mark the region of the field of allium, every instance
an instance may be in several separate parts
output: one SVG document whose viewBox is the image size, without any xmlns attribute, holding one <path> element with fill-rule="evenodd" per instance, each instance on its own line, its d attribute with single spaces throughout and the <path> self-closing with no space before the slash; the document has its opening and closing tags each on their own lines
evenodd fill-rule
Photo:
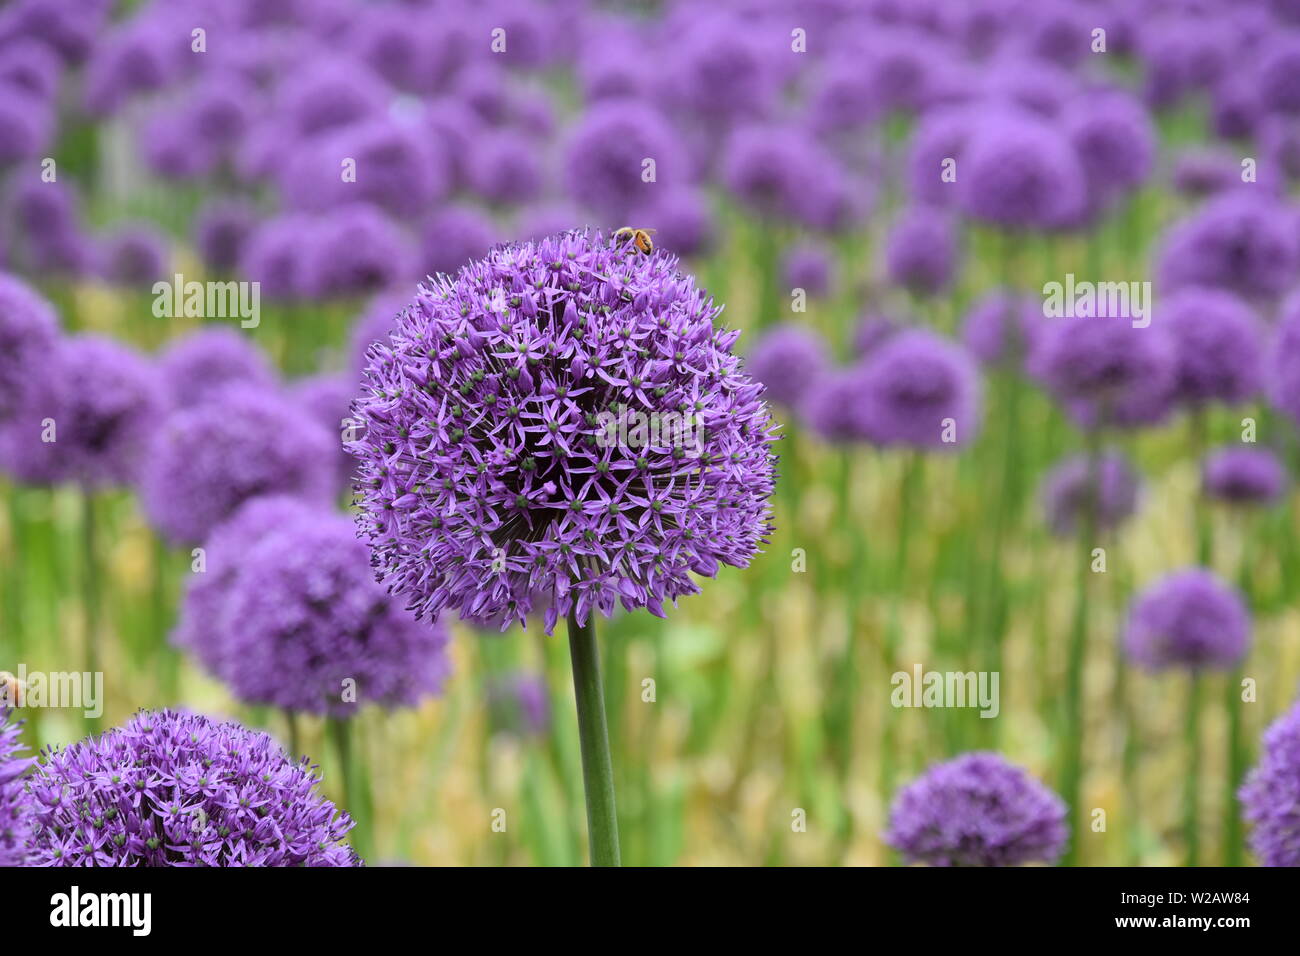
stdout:
<svg viewBox="0 0 1300 956">
<path fill-rule="evenodd" d="M 1300 2 L 1277 0 L 738 0 L 711 3 L 12 0 L 0 20 L 0 671 L 0 865 L 359 865 L 1300 865 L 1300 565 L 1294 481 L 1300 458 Z"/>
</svg>

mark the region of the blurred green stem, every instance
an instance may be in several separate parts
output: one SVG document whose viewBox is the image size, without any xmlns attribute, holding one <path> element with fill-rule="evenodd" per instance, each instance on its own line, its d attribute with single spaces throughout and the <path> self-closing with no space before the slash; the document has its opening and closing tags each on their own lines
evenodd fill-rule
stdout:
<svg viewBox="0 0 1300 956">
<path fill-rule="evenodd" d="M 345 808 L 356 824 L 351 835 L 352 846 L 363 860 L 368 860 L 373 850 L 372 818 L 360 763 L 355 757 L 352 720 L 348 718 L 328 717 L 326 721 L 327 732 L 335 748 L 339 761 L 344 794 Z"/>
<path fill-rule="evenodd" d="M 1186 866 L 1193 867 L 1199 865 L 1199 784 L 1201 760 L 1200 745 L 1200 709 L 1203 679 L 1199 671 L 1193 670 L 1188 690 L 1187 714 L 1185 725 L 1185 740 L 1188 751 L 1184 793 L 1184 811 L 1183 826 L 1186 854 Z"/>
<path fill-rule="evenodd" d="M 613 773 L 599 661 L 599 652 L 595 635 L 593 610 L 585 624 L 578 624 L 575 610 L 569 614 L 568 631 L 578 718 L 580 745 L 587 810 L 591 865 L 596 866 L 620 866 L 620 856 Z"/>
<path fill-rule="evenodd" d="M 81 489 L 83 546 L 83 594 L 85 621 L 84 638 L 85 642 L 84 651 L 85 670 L 93 675 L 99 672 L 100 665 L 98 641 L 100 607 L 99 576 L 97 553 L 96 510 L 93 492 L 88 489 Z"/>
</svg>

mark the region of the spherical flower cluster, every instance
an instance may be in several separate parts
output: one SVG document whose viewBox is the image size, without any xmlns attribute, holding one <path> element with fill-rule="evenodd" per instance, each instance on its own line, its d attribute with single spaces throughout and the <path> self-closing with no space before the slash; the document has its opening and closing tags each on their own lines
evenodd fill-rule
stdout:
<svg viewBox="0 0 1300 956">
<path fill-rule="evenodd" d="M 216 526 L 203 543 L 204 559 L 203 571 L 190 577 L 170 641 L 176 646 L 193 654 L 208 673 L 220 679 L 226 672 L 228 657 L 221 611 L 233 583 L 241 571 L 243 558 L 266 534 L 319 514 L 319 509 L 297 497 L 272 494 L 252 498 L 238 507 L 228 519 Z"/>
<path fill-rule="evenodd" d="M 370 702 L 388 707 L 415 705 L 425 695 L 438 693 L 451 668 L 445 651 L 449 633 L 441 623 L 420 621 L 373 577 L 366 545 L 357 539 L 351 518 L 321 511 L 300 516 L 263 535 L 240 559 L 240 569 L 230 582 L 217 617 L 223 645 L 221 676 L 240 700 L 298 712 L 347 717 Z"/>
<path fill-rule="evenodd" d="M 1077 152 L 1087 180 L 1090 207 L 1096 208 L 1112 199 L 1118 193 L 1135 188 L 1148 178 L 1154 164 L 1156 137 L 1149 114 L 1141 105 L 1125 96 L 1111 94 L 1102 96 L 1081 96 L 1068 108 L 1063 119 L 1071 142 Z"/>
<path fill-rule="evenodd" d="M 750 377 L 766 386 L 765 397 L 789 409 L 798 408 L 808 389 L 828 370 L 830 361 L 825 342 L 816 331 L 795 325 L 783 324 L 767 329 L 755 345 L 746 365 L 746 371 Z"/>
<path fill-rule="evenodd" d="M 250 204 L 236 200 L 221 200 L 207 204 L 198 214 L 196 220 L 194 241 L 204 263 L 218 273 L 227 273 L 234 269 L 243 253 L 244 247 L 255 226 L 257 213 Z"/>
<path fill-rule="evenodd" d="M 1300 867 L 1300 703 L 1275 721 L 1264 734 L 1262 751 L 1258 764 L 1252 769 L 1239 793 L 1244 818 L 1253 828 L 1250 838 L 1251 849 L 1265 866 Z"/>
<path fill-rule="evenodd" d="M 1208 456 L 1203 466 L 1203 486 L 1205 494 L 1214 499 L 1237 505 L 1267 505 L 1279 500 L 1286 486 L 1286 470 L 1276 455 L 1269 450 L 1234 447 L 1226 447 Z"/>
<path fill-rule="evenodd" d="M 34 761 L 20 756 L 25 751 L 20 740 L 20 724 L 10 719 L 4 708 L 0 706 L 0 868 L 20 865 L 24 862 L 29 816 L 22 778 Z"/>
<path fill-rule="evenodd" d="M 671 127 L 655 109 L 640 101 L 617 99 L 598 102 L 585 114 L 573 131 L 566 148 L 564 174 L 569 194 L 573 199 L 611 221 L 625 219 L 631 209 L 646 202 L 646 193 L 669 186 L 681 186 L 687 179 L 686 158 Z M 656 180 L 652 185 L 643 181 L 643 163 L 646 158 L 654 159 Z"/>
<path fill-rule="evenodd" d="M 969 217 L 1009 229 L 1050 229 L 1072 224 L 1083 210 L 1086 191 L 1085 173 L 1075 150 L 1052 126 L 1027 116 L 1001 113 L 974 127 L 964 148 L 956 188 L 959 206 Z"/>
<path fill-rule="evenodd" d="M 813 298 L 822 298 L 829 294 L 834 281 L 835 270 L 833 260 L 827 249 L 820 245 L 808 242 L 801 242 L 788 249 L 784 256 L 782 266 L 786 284 L 792 289 L 803 289 L 807 295 Z"/>
<path fill-rule="evenodd" d="M 538 591 L 551 598 L 544 620 L 546 632 L 570 612 L 583 623 L 595 608 L 609 615 L 617 603 L 663 615 L 663 601 L 699 591 L 689 572 L 712 577 L 721 563 L 745 567 L 767 535 L 773 476 L 772 425 L 758 385 L 745 374 L 731 348 L 739 333 L 714 324 L 720 310 L 662 249 L 646 256 L 600 232 L 578 231 L 499 247 L 453 277 L 439 276 L 422 287 L 385 342 L 372 346 L 363 391 L 353 410 L 364 431 L 352 449 L 359 460 L 360 519 L 380 575 L 424 617 L 452 607 L 466 620 L 525 618 Z"/>
<path fill-rule="evenodd" d="M 997 753 L 976 752 L 936 765 L 900 792 L 892 805 L 886 843 L 900 851 L 908 862 L 944 866 L 1012 866 L 1031 862 L 1054 863 L 1063 851 L 1068 835 L 1065 804 L 1056 794 Z"/>
<path fill-rule="evenodd" d="M 1033 350 L 1045 321 L 1041 302 L 1032 298 L 1021 298 L 1000 290 L 989 293 L 975 303 L 965 317 L 961 332 L 963 344 L 981 362 L 987 365 L 1006 364 L 1017 367 Z"/>
<path fill-rule="evenodd" d="M 930 207 L 916 207 L 905 215 L 891 230 L 887 240 L 884 255 L 885 273 L 893 284 L 920 294 L 933 294 L 947 287 L 953 280 L 958 258 L 958 248 L 952 225 L 946 216 Z"/>
<path fill-rule="evenodd" d="M 1185 286 L 1214 286 L 1232 291 L 1249 300 L 1267 299 L 1285 291 L 1293 281 L 1300 254 L 1300 241 L 1292 220 L 1271 200 L 1244 189 L 1233 189 L 1213 199 L 1190 217 L 1174 225 L 1163 242 L 1158 261 L 1159 286 L 1167 292 Z"/>
<path fill-rule="evenodd" d="M 28 781 L 33 825 L 30 860 L 36 866 L 356 866 L 362 863 L 343 841 L 353 822 L 317 791 L 319 779 L 305 761 L 295 764 L 268 735 L 201 716 L 165 711 L 139 713 L 123 726 L 49 753 Z"/>
<path fill-rule="evenodd" d="M 177 408 L 187 408 L 201 403 L 232 382 L 271 388 L 276 384 L 276 373 L 268 357 L 247 337 L 228 327 L 209 326 L 188 334 L 172 342 L 159 356 L 159 368 L 170 404 Z"/>
<path fill-rule="evenodd" d="M 309 298 L 322 298 L 372 293 L 406 280 L 416 273 L 414 251 L 403 232 L 377 208 L 367 203 L 351 203 L 336 208 L 312 223 L 306 234 L 297 236 L 298 243 L 308 240 L 301 249 L 297 273 L 299 293 Z"/>
<path fill-rule="evenodd" d="M 452 205 L 440 209 L 423 225 L 420 267 L 428 274 L 453 273 L 470 260 L 483 255 L 499 238 L 499 230 L 489 217 L 472 207 Z"/>
<path fill-rule="evenodd" d="M 58 322 L 52 307 L 37 293 L 18 278 L 0 273 L 0 427 L 7 422 L 35 396 L 48 372 L 48 364 L 55 349 L 58 336 Z"/>
<path fill-rule="evenodd" d="M 974 439 L 980 424 L 980 389 L 977 371 L 964 349 L 927 331 L 905 331 L 889 339 L 864 360 L 855 409 L 865 435 L 875 443 L 888 446 L 901 445 L 925 448 L 955 448 Z"/>
<path fill-rule="evenodd" d="M 1198 669 L 1205 667 L 1226 668 L 1240 662 L 1247 652 L 1251 622 L 1249 613 L 1240 595 L 1209 571 L 1201 568 L 1190 568 L 1169 574 L 1152 585 L 1137 598 L 1130 611 L 1124 637 L 1125 650 L 1131 659 L 1146 668 L 1155 670 L 1179 667 Z"/>
<path fill-rule="evenodd" d="M 1210 288 L 1187 287 L 1166 298 L 1161 305 L 1161 320 L 1173 340 L 1175 360 L 1174 396 L 1187 404 L 1199 404 L 1209 401 L 1239 403 L 1254 397 L 1262 387 L 1264 355 L 1262 323 L 1247 304 L 1232 293 Z"/>
<path fill-rule="evenodd" d="M 120 228 L 104 242 L 99 255 L 99 264 L 102 276 L 112 283 L 150 288 L 152 284 L 168 275 L 168 252 L 165 239 L 158 230 L 148 224 L 133 224 Z"/>
<path fill-rule="evenodd" d="M 152 524 L 167 540 L 175 544 L 200 542 L 241 504 L 254 496 L 277 493 L 295 494 L 324 507 L 335 496 L 334 438 L 303 410 L 271 389 L 237 382 L 227 386 L 197 405 L 172 412 L 158 429 L 148 455 L 141 484 L 144 508 Z"/>
<path fill-rule="evenodd" d="M 846 172 L 835 157 L 820 147 L 814 137 L 798 129 L 764 125 L 743 127 L 731 135 L 723 156 L 721 175 L 727 187 L 742 203 L 761 216 L 778 220 L 787 220 L 813 228 L 830 231 L 846 227 L 856 214 Z"/>
<path fill-rule="evenodd" d="M 854 353 L 861 358 L 870 354 L 904 328 L 906 324 L 891 316 L 880 314 L 870 308 L 858 318 L 853 331 L 852 346 Z"/>
<path fill-rule="evenodd" d="M 1139 498 L 1140 478 L 1127 459 L 1117 454 L 1105 454 L 1094 465 L 1084 456 L 1069 458 L 1056 465 L 1043 479 L 1040 496 L 1048 526 L 1057 535 L 1069 535 L 1084 527 L 1090 518 L 1097 530 L 1109 530 L 1117 527 L 1135 512 Z"/>
</svg>

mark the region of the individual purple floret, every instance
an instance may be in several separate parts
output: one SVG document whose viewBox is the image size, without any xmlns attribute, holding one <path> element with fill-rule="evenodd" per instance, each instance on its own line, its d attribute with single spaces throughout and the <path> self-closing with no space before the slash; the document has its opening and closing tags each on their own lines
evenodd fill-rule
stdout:
<svg viewBox="0 0 1300 956">
<path fill-rule="evenodd" d="M 19 756 L 26 751 L 20 740 L 21 724 L 11 719 L 5 707 L 0 704 L 0 868 L 22 865 L 26 859 L 26 843 L 31 821 L 23 778 L 34 762 L 31 758 Z"/>
<path fill-rule="evenodd" d="M 916 207 L 911 210 L 893 226 L 887 239 L 884 255 L 884 270 L 890 282 L 920 295 L 934 294 L 946 288 L 953 280 L 958 259 L 957 239 L 948 216 L 932 208 Z"/>
<path fill-rule="evenodd" d="M 909 330 L 892 337 L 865 358 L 855 407 L 865 435 L 875 444 L 941 449 L 966 445 L 976 436 L 980 425 L 980 389 L 978 373 L 970 357 L 962 348 L 928 331 Z"/>
<path fill-rule="evenodd" d="M 236 509 L 229 519 L 217 525 L 203 543 L 203 562 L 201 571 L 196 570 L 189 579 L 170 640 L 176 646 L 193 654 L 208 673 L 221 680 L 227 673 L 229 662 L 221 613 L 228 593 L 243 567 L 243 559 L 262 537 L 278 529 L 321 514 L 319 508 L 298 497 L 272 494 L 250 498 Z"/>
<path fill-rule="evenodd" d="M 333 500 L 337 490 L 334 466 L 335 439 L 307 413 L 269 387 L 234 382 L 199 404 L 173 412 L 160 426 L 148 454 L 141 484 L 141 496 L 150 522 L 166 540 L 175 544 L 200 542 L 245 501 L 259 495 L 278 493 L 297 495 L 323 507 Z"/>
<path fill-rule="evenodd" d="M 319 778 L 305 758 L 296 764 L 267 734 L 202 716 L 165 711 L 140 712 L 123 726 L 49 753 L 28 780 L 33 824 L 30 864 L 41 866 L 359 866 L 362 862 L 343 841 L 353 822 L 318 792 Z"/>
<path fill-rule="evenodd" d="M 271 361 L 248 337 L 233 329 L 222 326 L 208 326 L 190 333 L 172 342 L 159 356 L 159 367 L 169 402 L 173 407 L 184 408 L 199 404 L 230 383 L 243 383 L 271 388 L 278 379 Z"/>
<path fill-rule="evenodd" d="M 439 693 L 451 667 L 446 651 L 448 632 L 440 622 L 421 621 L 373 577 L 367 545 L 357 539 L 351 517 L 321 511 L 284 524 L 262 537 L 240 559 L 241 568 L 230 584 L 218 618 L 225 636 L 223 678 L 238 699 L 295 712 L 348 718 L 370 703 L 390 708 L 415 705 L 425 696 Z"/>
<path fill-rule="evenodd" d="M 892 806 L 885 841 L 900 852 L 907 862 L 943 866 L 1013 866 L 1028 863 L 1055 863 L 1063 851 L 1069 835 L 1064 802 L 1054 792 L 997 753 L 973 752 L 934 766 L 899 792 Z"/>
<path fill-rule="evenodd" d="M 1189 568 L 1164 576 L 1140 594 L 1131 608 L 1124 634 L 1124 650 L 1133 661 L 1150 670 L 1180 667 L 1193 669 L 1230 667 L 1240 662 L 1247 654 L 1251 624 L 1250 615 L 1241 596 L 1212 573 L 1202 568 Z"/>
<path fill-rule="evenodd" d="M 1297 704 L 1271 724 L 1265 733 L 1259 762 L 1250 772 L 1238 795 L 1244 818 L 1252 827 L 1249 846 L 1265 866 L 1300 867 L 1300 704 Z"/>
<path fill-rule="evenodd" d="M 1042 479 L 1040 498 L 1047 523 L 1053 533 L 1062 536 L 1072 535 L 1092 522 L 1094 530 L 1112 530 L 1118 527 L 1136 511 L 1141 488 L 1140 477 L 1126 458 L 1116 453 L 1108 453 L 1099 457 L 1094 465 L 1086 456 L 1071 457 L 1057 464 Z"/>
<path fill-rule="evenodd" d="M 1279 501 L 1286 487 L 1287 481 L 1285 468 L 1275 454 L 1270 450 L 1239 447 L 1227 447 L 1210 454 L 1203 464 L 1202 477 L 1204 492 L 1208 497 L 1235 505 L 1267 505 Z"/>
<path fill-rule="evenodd" d="M 1291 287 L 1300 257 L 1300 240 L 1292 220 L 1275 201 L 1245 189 L 1235 189 L 1213 199 L 1193 215 L 1175 224 L 1165 236 L 1159 256 L 1158 271 L 1160 288 L 1166 293 L 1185 286 L 1212 286 L 1227 289 L 1253 302 L 1274 297 Z"/>
<path fill-rule="evenodd" d="M 454 608 L 466 620 L 526 618 L 538 591 L 552 599 L 543 619 L 546 632 L 571 612 L 581 624 L 597 609 L 609 616 L 617 603 L 663 615 L 663 602 L 699 591 L 689 572 L 712 577 L 721 565 L 746 566 L 766 537 L 773 480 L 772 424 L 760 392 L 730 350 L 739 333 L 715 323 L 720 310 L 663 249 L 647 256 L 599 231 L 575 231 L 545 239 L 500 246 L 453 277 L 437 276 L 422 287 L 386 342 L 373 346 L 362 392 L 353 409 L 365 429 L 353 449 L 360 462 L 361 528 L 370 542 L 377 572 L 424 617 Z"/>
<path fill-rule="evenodd" d="M 772 327 L 765 331 L 755 344 L 746 364 L 746 371 L 750 377 L 766 386 L 766 398 L 789 409 L 798 408 L 805 394 L 829 369 L 830 361 L 826 344 L 817 331 L 801 326 L 784 324 Z"/>
</svg>

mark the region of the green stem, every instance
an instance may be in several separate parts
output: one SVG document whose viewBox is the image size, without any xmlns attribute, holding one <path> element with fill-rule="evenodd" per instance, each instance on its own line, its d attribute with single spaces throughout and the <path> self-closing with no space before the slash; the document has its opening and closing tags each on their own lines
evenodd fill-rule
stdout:
<svg viewBox="0 0 1300 956">
<path fill-rule="evenodd" d="M 578 718 L 580 746 L 586 799 L 591 862 L 592 866 L 619 866 L 620 858 L 614 784 L 597 644 L 592 611 L 587 623 L 579 625 L 574 611 L 569 614 L 568 631 Z"/>
<path fill-rule="evenodd" d="M 354 754 L 351 718 L 328 717 L 326 721 L 327 731 L 337 752 L 342 779 L 346 809 L 355 822 L 351 837 L 351 844 L 362 859 L 368 859 L 373 850 L 371 827 L 371 816 L 361 776 L 361 768 Z"/>
<path fill-rule="evenodd" d="M 1199 865 L 1199 786 L 1201 759 L 1200 736 L 1200 703 L 1203 680 L 1199 672 L 1193 671 L 1188 692 L 1187 715 L 1185 722 L 1185 738 L 1188 754 L 1184 793 L 1184 813 L 1183 826 L 1186 851 L 1186 866 L 1193 867 Z"/>
<path fill-rule="evenodd" d="M 100 601 L 95 506 L 93 493 L 87 489 L 81 491 L 82 509 L 83 555 L 83 593 L 85 620 L 84 638 L 85 642 L 83 650 L 86 671 L 93 675 L 99 672 L 100 667 L 98 641 L 99 635 Z"/>
</svg>

